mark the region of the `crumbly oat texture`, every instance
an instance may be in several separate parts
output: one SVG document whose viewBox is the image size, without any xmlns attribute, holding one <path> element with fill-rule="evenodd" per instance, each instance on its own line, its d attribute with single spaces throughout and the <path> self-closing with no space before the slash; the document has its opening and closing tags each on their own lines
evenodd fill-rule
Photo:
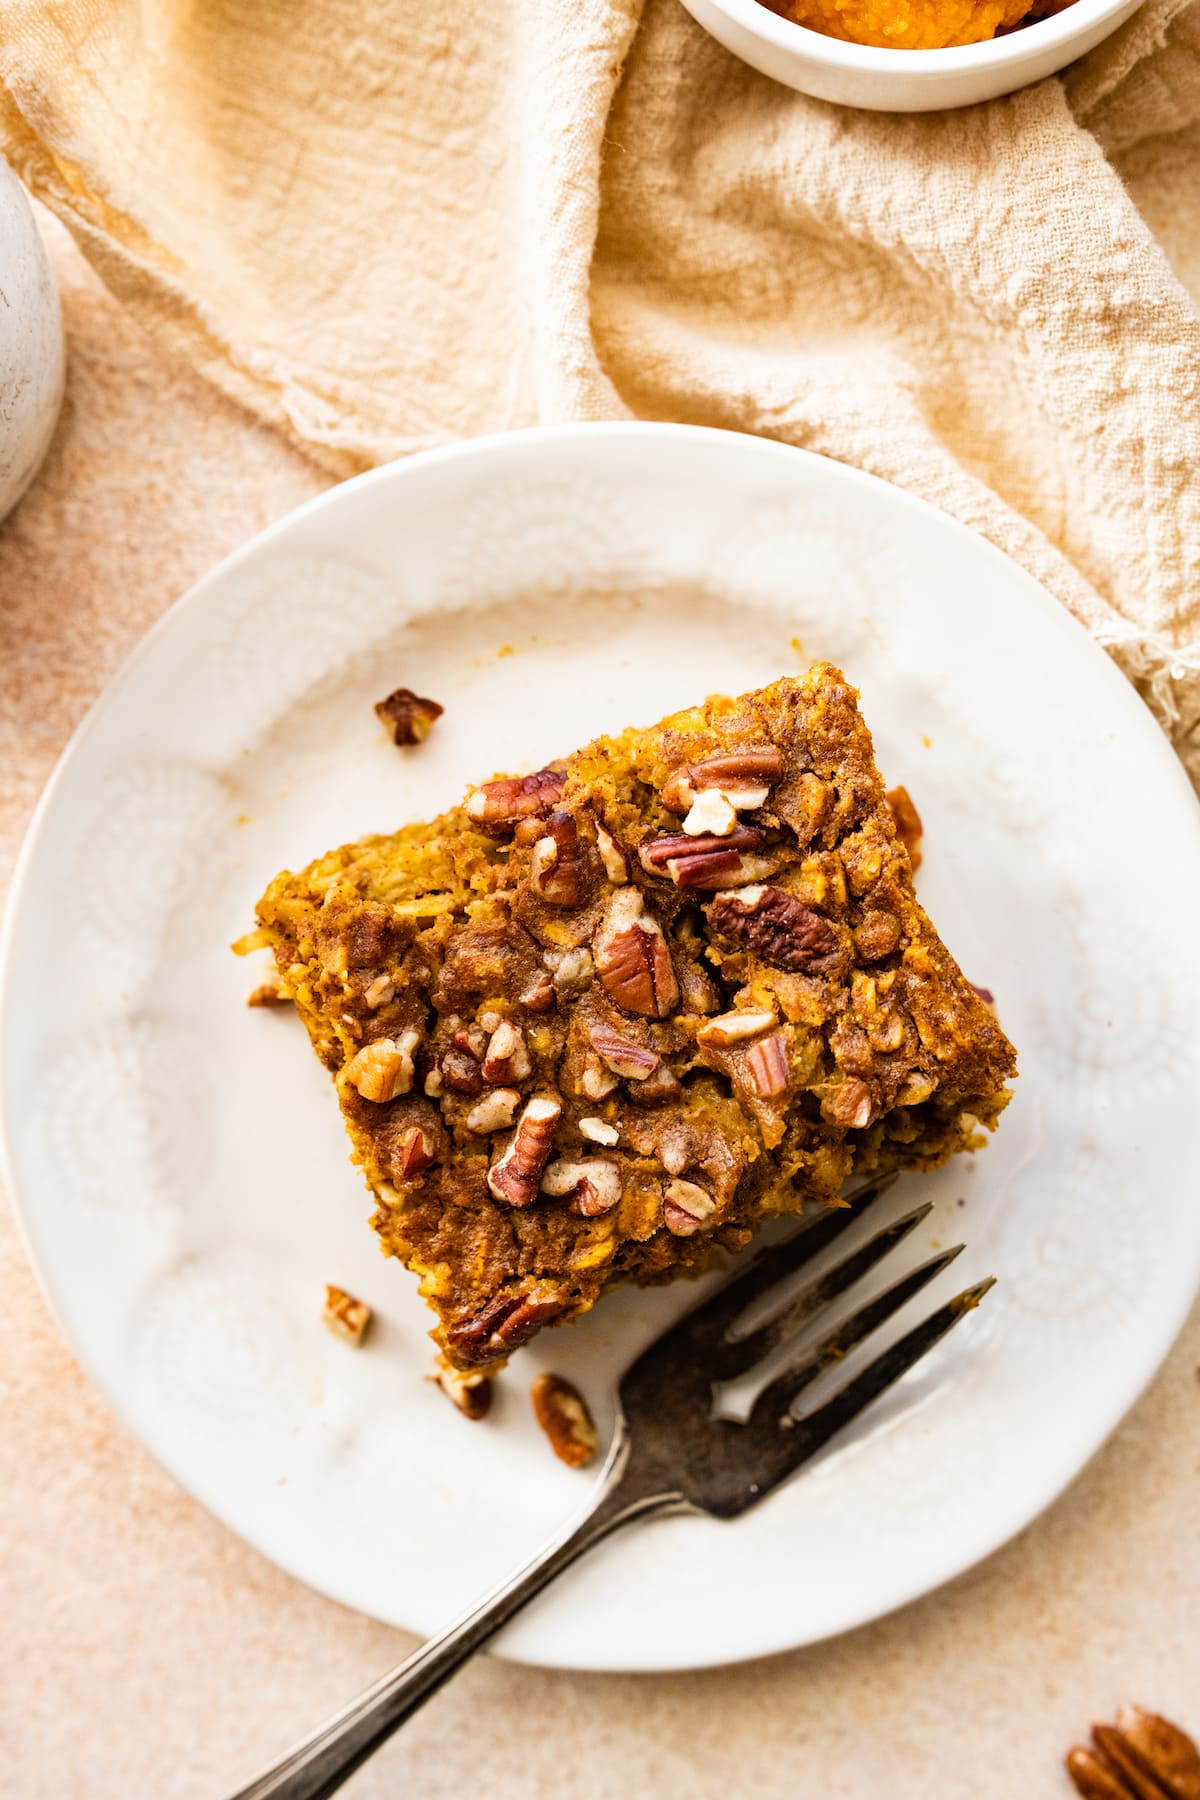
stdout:
<svg viewBox="0 0 1200 1800">
<path fill-rule="evenodd" d="M 543 1327 L 583 1314 L 615 1282 L 667 1280 L 744 1245 L 765 1218 L 836 1200 L 847 1179 L 899 1168 L 930 1168 L 979 1142 L 1005 1105 L 1016 1061 L 1011 1045 L 942 944 L 915 897 L 908 853 L 896 830 L 854 691 L 837 668 L 821 665 L 736 700 L 719 696 L 651 727 L 602 738 L 533 776 L 494 778 L 440 818 L 332 851 L 298 875 L 280 874 L 259 902 L 256 941 L 273 945 L 281 979 L 335 1081 L 355 1155 L 378 1202 L 373 1221 L 384 1249 L 416 1272 L 437 1320 L 435 1342 L 457 1368 L 496 1365 Z"/>
</svg>

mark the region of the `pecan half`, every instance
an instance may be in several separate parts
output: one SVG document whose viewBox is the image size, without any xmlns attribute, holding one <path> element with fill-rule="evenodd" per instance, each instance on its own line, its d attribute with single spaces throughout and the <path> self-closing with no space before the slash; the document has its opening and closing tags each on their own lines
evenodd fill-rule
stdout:
<svg viewBox="0 0 1200 1800">
<path fill-rule="evenodd" d="M 725 1048 L 750 1038 L 760 1036 L 777 1024 L 777 1017 L 773 1011 L 742 1009 L 730 1012 L 708 1020 L 696 1033 L 697 1042 L 705 1048 Z"/>
<path fill-rule="evenodd" d="M 360 1346 L 372 1317 L 371 1307 L 339 1287 L 326 1284 L 322 1317 L 327 1326 L 338 1336 L 356 1348 Z"/>
<path fill-rule="evenodd" d="M 541 1191 L 551 1196 L 568 1199 L 571 1210 L 585 1217 L 599 1216 L 612 1210 L 621 1199 L 622 1179 L 620 1165 L 606 1158 L 591 1157 L 577 1162 L 561 1160 L 550 1163 L 541 1178 Z"/>
<path fill-rule="evenodd" d="M 786 1091 L 790 1080 L 790 1073 L 784 1034 L 777 1031 L 751 1045 L 746 1054 L 744 1064 L 746 1079 L 753 1092 L 763 1099 L 774 1098 Z"/>
<path fill-rule="evenodd" d="M 713 789 L 722 790 L 736 809 L 747 810 L 764 804 L 771 788 L 783 773 L 783 755 L 773 746 L 758 746 L 689 764 L 674 772 L 661 791 L 662 804 L 667 810 L 680 815 L 689 811 L 699 793 Z"/>
<path fill-rule="evenodd" d="M 529 1341 L 541 1328 L 563 1313 L 566 1304 L 559 1299 L 535 1290 L 522 1295 L 502 1294 L 496 1296 L 473 1317 L 454 1327 L 447 1334 L 447 1343 L 462 1363 L 481 1364 L 500 1359 Z"/>
<path fill-rule="evenodd" d="M 593 1026 L 589 1033 L 589 1040 L 593 1049 L 607 1067 L 619 1076 L 637 1081 L 646 1080 L 658 1066 L 660 1059 L 655 1052 L 604 1026 Z"/>
<path fill-rule="evenodd" d="M 576 1388 L 563 1377 L 545 1371 L 534 1379 L 531 1389 L 531 1401 L 538 1424 L 546 1434 L 557 1457 L 571 1468 L 583 1468 L 594 1458 L 598 1441 L 595 1427 L 585 1403 Z"/>
<path fill-rule="evenodd" d="M 829 921 L 782 889 L 768 884 L 735 889 L 714 899 L 708 906 L 709 923 L 714 930 L 762 956 L 765 961 L 786 970 L 819 975 L 833 972 L 843 962 L 843 950 Z"/>
<path fill-rule="evenodd" d="M 425 1130 L 418 1126 L 412 1126 L 404 1133 L 399 1146 L 399 1166 L 401 1179 L 414 1180 L 433 1166 L 436 1159 L 433 1140 Z"/>
<path fill-rule="evenodd" d="M 491 1035 L 482 1064 L 482 1074 L 485 1082 L 508 1086 L 525 1079 L 531 1074 L 532 1066 L 524 1036 L 519 1027 L 507 1020 L 501 1020 Z"/>
<path fill-rule="evenodd" d="M 341 1072 L 341 1080 L 355 1088 L 363 1099 L 382 1104 L 411 1091 L 414 1073 L 413 1056 L 420 1040 L 418 1032 L 409 1029 L 395 1039 L 383 1038 L 363 1047 L 345 1065 Z"/>
<path fill-rule="evenodd" d="M 533 1204 L 537 1197 L 541 1178 L 553 1144 L 554 1133 L 563 1108 L 558 1100 L 545 1097 L 534 1097 L 526 1105 L 520 1117 L 514 1137 L 487 1174 L 488 1186 L 494 1197 L 515 1207 L 522 1208 Z"/>
<path fill-rule="evenodd" d="M 1087 1747 L 1073 1747 L 1065 1757 L 1065 1767 L 1081 1800 L 1136 1800 L 1132 1790 L 1113 1770 L 1108 1763 Z"/>
<path fill-rule="evenodd" d="M 1174 1800 L 1200 1800 L 1200 1749 L 1190 1736 L 1165 1718 L 1136 1706 L 1125 1706 L 1118 1712 L 1117 1730 L 1131 1758 L 1166 1787 Z"/>
<path fill-rule="evenodd" d="M 751 878 L 761 864 L 761 859 L 751 854 L 763 848 L 765 837 L 757 828 L 739 825 L 725 836 L 706 835 L 693 837 L 683 833 L 661 836 L 639 846 L 639 859 L 649 874 L 660 877 L 667 876 L 679 888 L 697 891 L 710 891 L 737 885 Z"/>
<path fill-rule="evenodd" d="M 693 1182 L 677 1178 L 668 1183 L 664 1191 L 663 1221 L 668 1231 L 677 1236 L 690 1236 L 701 1230 L 715 1212 L 716 1204 L 712 1197 L 704 1188 Z"/>
<path fill-rule="evenodd" d="M 424 741 L 437 719 L 443 715 L 445 709 L 434 700 L 417 695 L 413 690 L 401 686 L 374 706 L 376 715 L 388 730 L 397 745 L 414 745 Z"/>
<path fill-rule="evenodd" d="M 907 849 L 913 871 L 918 869 L 922 861 L 921 842 L 923 834 L 922 820 L 904 785 L 898 785 L 888 791 L 886 797 L 896 828 L 897 835 Z"/>
<path fill-rule="evenodd" d="M 482 785 L 468 796 L 466 809 L 469 819 L 492 834 L 505 835 L 523 819 L 538 816 L 544 817 L 556 807 L 565 786 L 565 774 L 548 768 L 523 777 L 502 778 Z"/>
<path fill-rule="evenodd" d="M 493 1384 L 491 1378 L 481 1373 L 465 1373 L 456 1369 L 440 1356 L 434 1373 L 430 1378 L 464 1416 L 473 1421 L 479 1421 L 489 1413 L 493 1397 Z"/>
<path fill-rule="evenodd" d="M 646 912 L 642 893 L 630 885 L 617 890 L 612 897 L 592 947 L 596 970 L 611 1001 L 623 1011 L 655 1018 L 666 1017 L 678 1002 L 679 990 L 668 946 L 657 920 Z"/>
</svg>

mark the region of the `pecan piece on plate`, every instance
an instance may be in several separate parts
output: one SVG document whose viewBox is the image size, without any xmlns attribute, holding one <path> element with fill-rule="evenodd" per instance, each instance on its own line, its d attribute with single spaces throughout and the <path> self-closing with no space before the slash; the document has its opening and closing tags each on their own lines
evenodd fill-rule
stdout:
<svg viewBox="0 0 1200 1800">
<path fill-rule="evenodd" d="M 613 894 L 593 944 L 595 969 L 611 1001 L 623 1011 L 653 1018 L 667 1017 L 678 1001 L 679 992 L 670 952 L 658 921 L 646 911 L 642 893 L 634 886 L 621 887 Z"/>
<path fill-rule="evenodd" d="M 754 950 L 768 962 L 785 970 L 820 975 L 831 973 L 844 962 L 844 953 L 830 922 L 783 889 L 769 885 L 751 885 L 724 892 L 708 904 L 708 915 L 711 927 L 740 946 Z"/>
<path fill-rule="evenodd" d="M 429 1377 L 464 1416 L 473 1421 L 479 1421 L 489 1413 L 493 1397 L 493 1381 L 485 1374 L 476 1372 L 466 1373 L 456 1369 L 443 1358 L 439 1356 L 434 1373 Z"/>
<path fill-rule="evenodd" d="M 409 688 L 400 687 L 376 704 L 374 710 L 398 746 L 418 745 L 427 737 L 437 719 L 443 715 L 445 709 L 434 700 L 420 696 Z"/>
<path fill-rule="evenodd" d="M 565 774 L 548 768 L 523 777 L 503 778 L 483 784 L 471 792 L 466 803 L 467 816 L 486 831 L 506 835 L 522 820 L 546 816 L 557 806 L 565 784 Z"/>
<path fill-rule="evenodd" d="M 331 1331 L 356 1348 L 361 1345 L 372 1317 L 371 1306 L 337 1286 L 326 1284 L 322 1318 Z"/>
<path fill-rule="evenodd" d="M 1116 1726 L 1097 1724 L 1092 1726 L 1092 1747 L 1075 1746 L 1068 1753 L 1064 1763 L 1082 1800 L 1200 1800 L 1200 1749 L 1185 1732 L 1165 1718 L 1133 1705 L 1121 1709 Z"/>
<path fill-rule="evenodd" d="M 576 1388 L 562 1376 L 545 1372 L 536 1377 L 531 1387 L 531 1401 L 538 1424 L 546 1434 L 557 1457 L 572 1468 L 583 1468 L 593 1459 L 597 1446 L 597 1433 L 586 1404 Z"/>
<path fill-rule="evenodd" d="M 555 1130 L 562 1111 L 561 1102 L 538 1095 L 529 1101 L 521 1114 L 514 1137 L 488 1172 L 487 1184 L 494 1197 L 518 1208 L 528 1207 L 536 1201 L 544 1168 L 550 1156 Z"/>
</svg>

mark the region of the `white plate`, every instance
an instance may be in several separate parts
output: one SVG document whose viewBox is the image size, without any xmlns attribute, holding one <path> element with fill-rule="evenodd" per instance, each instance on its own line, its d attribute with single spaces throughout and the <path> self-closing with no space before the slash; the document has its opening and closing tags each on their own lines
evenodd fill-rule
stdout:
<svg viewBox="0 0 1200 1800">
<path fill-rule="evenodd" d="M 256 972 L 228 954 L 268 877 L 350 837 L 434 812 L 494 767 L 532 766 L 602 728 L 645 721 L 714 689 L 743 690 L 827 654 L 860 686 L 885 774 L 908 784 L 927 823 L 921 895 L 971 977 L 992 987 L 1022 1063 L 1017 1096 L 987 1151 L 919 1184 L 938 1203 L 921 1245 L 969 1240 L 944 1290 L 994 1271 L 1002 1279 L 981 1310 L 808 1474 L 738 1523 L 663 1520 L 597 1552 L 505 1634 L 504 1653 L 546 1665 L 654 1670 L 716 1663 L 795 1646 L 869 1619 L 965 1569 L 1027 1523 L 1079 1470 L 1151 1376 L 1184 1318 L 1200 1278 L 1200 1219 L 1187 1174 L 1200 1160 L 1195 912 L 1200 850 L 1195 802 L 1167 745 L 1133 693 L 1080 629 L 1019 568 L 935 510 L 833 462 L 750 438 L 655 424 L 524 432 L 423 456 L 347 483 L 271 529 L 199 584 L 154 630 L 90 716 L 49 787 L 24 852 L 6 930 L 1 1055 L 10 1182 L 45 1286 L 85 1365 L 153 1453 L 217 1514 L 286 1568 L 349 1604 L 427 1633 L 569 1519 L 589 1483 L 553 1461 L 529 1414 L 525 1386 L 538 1365 L 573 1374 L 602 1409 L 613 1371 L 695 1289 L 622 1294 L 520 1357 L 491 1423 L 469 1426 L 428 1383 L 427 1318 L 408 1275 L 378 1255 L 331 1091 L 294 1017 L 243 1006 Z M 371 702 L 401 681 L 444 701 L 447 714 L 420 752 L 399 753 L 378 729 Z M 354 1355 L 318 1323 L 324 1282 L 345 1284 L 378 1309 L 373 1343 Z"/>
</svg>

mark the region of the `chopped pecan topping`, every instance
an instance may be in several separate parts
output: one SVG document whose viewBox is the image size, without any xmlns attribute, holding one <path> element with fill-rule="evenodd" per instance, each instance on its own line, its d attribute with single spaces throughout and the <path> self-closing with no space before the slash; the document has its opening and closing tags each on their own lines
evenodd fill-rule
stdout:
<svg viewBox="0 0 1200 1800">
<path fill-rule="evenodd" d="M 606 876 L 615 885 L 622 885 L 628 881 L 629 875 L 628 860 L 624 852 L 602 824 L 596 823 L 597 845 Z"/>
<path fill-rule="evenodd" d="M 486 1135 L 511 1126 L 521 1103 L 521 1095 L 517 1089 L 501 1087 L 492 1090 L 476 1103 L 466 1116 L 465 1123 L 468 1130 L 481 1135 Z"/>
<path fill-rule="evenodd" d="M 549 1157 L 562 1107 L 558 1100 L 539 1096 L 530 1100 L 521 1114 L 514 1137 L 487 1174 L 488 1186 L 494 1197 L 515 1207 L 522 1208 L 533 1204 L 537 1197 L 543 1170 Z"/>
<path fill-rule="evenodd" d="M 429 1134 L 419 1126 L 413 1126 L 406 1130 L 401 1140 L 399 1151 L 399 1167 L 401 1177 L 406 1180 L 415 1179 L 432 1167 L 436 1159 L 434 1143 Z"/>
<path fill-rule="evenodd" d="M 363 1002 L 369 1008 L 374 1010 L 388 1003 L 394 996 L 395 990 L 393 981 L 387 973 L 381 973 L 371 982 L 363 993 Z"/>
<path fill-rule="evenodd" d="M 593 946 L 596 970 L 609 997 L 622 1011 L 654 1018 L 666 1017 L 678 1002 L 679 992 L 668 946 L 657 920 L 647 913 L 640 890 L 632 886 L 618 889 L 612 897 Z"/>
<path fill-rule="evenodd" d="M 532 1066 L 522 1030 L 510 1021 L 501 1020 L 491 1035 L 482 1065 L 482 1074 L 485 1082 L 506 1085 L 526 1079 L 531 1072 Z"/>
<path fill-rule="evenodd" d="M 437 1068 L 433 1068 L 426 1074 L 423 1086 L 425 1094 L 431 1098 L 439 1098 L 443 1093 L 445 1084 L 441 1070 Z"/>
<path fill-rule="evenodd" d="M 528 1011 L 539 1014 L 550 1010 L 554 1004 L 554 987 L 549 973 L 543 970 L 539 970 L 518 996 L 518 1003 Z"/>
<path fill-rule="evenodd" d="M 824 1116 L 835 1124 L 851 1129 L 862 1129 L 871 1123 L 875 1111 L 871 1090 L 865 1082 L 855 1077 L 851 1077 L 839 1083 L 823 1100 L 821 1109 Z"/>
<path fill-rule="evenodd" d="M 712 1197 L 704 1188 L 693 1182 L 677 1178 L 667 1184 L 664 1193 L 663 1220 L 668 1231 L 677 1236 L 691 1236 L 700 1230 L 716 1211 L 716 1204 Z"/>
<path fill-rule="evenodd" d="M 460 1362 L 476 1365 L 498 1360 L 529 1341 L 541 1328 L 563 1314 L 565 1307 L 562 1299 L 534 1290 L 525 1294 L 501 1294 L 496 1296 L 473 1317 L 454 1327 L 447 1334 L 447 1343 Z"/>
<path fill-rule="evenodd" d="M 421 743 L 428 735 L 434 723 L 444 712 L 444 708 L 434 700 L 420 696 L 408 688 L 402 687 L 395 690 L 383 700 L 375 704 L 376 715 L 388 730 L 397 745 L 412 745 Z"/>
<path fill-rule="evenodd" d="M 458 1028 L 453 1034 L 452 1042 L 456 1048 L 471 1056 L 476 1062 L 482 1062 L 487 1046 L 489 1033 L 479 1024 Z"/>
<path fill-rule="evenodd" d="M 714 789 L 723 791 L 736 810 L 749 810 L 764 804 L 771 788 L 783 773 L 783 755 L 773 746 L 764 746 L 718 756 L 685 766 L 671 776 L 661 792 L 662 805 L 668 810 L 679 815 L 687 813 L 701 792 Z"/>
<path fill-rule="evenodd" d="M 506 836 L 521 820 L 537 816 L 544 817 L 556 807 L 565 786 L 565 775 L 558 771 L 544 769 L 523 777 L 504 778 L 484 784 L 469 795 L 466 806 L 468 817 L 485 831 Z"/>
<path fill-rule="evenodd" d="M 619 1128 L 598 1117 L 586 1116 L 579 1119 L 579 1130 L 583 1136 L 593 1142 L 611 1147 L 619 1142 L 620 1136 Z"/>
<path fill-rule="evenodd" d="M 621 1166 L 608 1159 L 592 1157 L 579 1161 L 558 1160 L 549 1164 L 541 1179 L 541 1191 L 553 1197 L 568 1199 L 572 1211 L 586 1217 L 599 1216 L 612 1210 L 620 1200 L 622 1189 Z"/>
<path fill-rule="evenodd" d="M 727 795 L 721 789 L 711 788 L 698 793 L 683 822 L 683 835 L 694 837 L 710 835 L 725 838 L 737 827 L 737 810 Z"/>
<path fill-rule="evenodd" d="M 750 1046 L 745 1057 L 745 1072 L 748 1083 L 753 1092 L 763 1099 L 774 1098 L 786 1091 L 789 1084 L 790 1074 L 785 1039 L 782 1032 L 777 1031 Z"/>
<path fill-rule="evenodd" d="M 908 852 L 912 868 L 915 873 L 922 861 L 921 843 L 923 828 L 921 818 L 904 785 L 898 785 L 887 791 L 886 800 L 891 810 L 897 833 Z"/>
<path fill-rule="evenodd" d="M 246 1004 L 251 1007 L 275 1007 L 290 1004 L 290 997 L 285 994 L 277 981 L 269 981 L 258 986 L 248 995 Z"/>
<path fill-rule="evenodd" d="M 713 928 L 741 946 L 754 950 L 767 962 L 784 969 L 818 975 L 829 973 L 839 967 L 844 956 L 836 934 L 827 920 L 779 887 L 758 885 L 735 889 L 710 902 L 707 915 Z"/>
<path fill-rule="evenodd" d="M 539 836 L 533 846 L 530 864 L 530 881 L 533 888 L 543 898 L 556 906 L 575 907 L 581 900 L 583 867 L 577 824 L 570 813 L 557 810 L 550 813 L 545 823 L 544 835 Z"/>
<path fill-rule="evenodd" d="M 573 1469 L 584 1467 L 594 1458 L 598 1442 L 596 1430 L 585 1403 L 576 1388 L 564 1378 L 545 1371 L 536 1377 L 531 1388 L 532 1405 L 538 1423 L 549 1439 L 556 1456 Z"/>
<path fill-rule="evenodd" d="M 380 1039 L 363 1047 L 345 1064 L 340 1078 L 358 1091 L 362 1098 L 377 1103 L 385 1103 L 410 1092 L 414 1073 L 413 1056 L 420 1040 L 416 1030 L 407 1030 L 397 1039 Z"/>
<path fill-rule="evenodd" d="M 545 959 L 552 972 L 554 992 L 562 1000 L 575 998 L 584 992 L 591 983 L 594 971 L 592 951 L 582 946 L 562 951 L 548 950 L 544 952 Z"/>
<path fill-rule="evenodd" d="M 654 1072 L 629 1090 L 630 1098 L 644 1105 L 656 1105 L 676 1100 L 681 1092 L 681 1083 L 668 1064 L 661 1062 Z"/>
<path fill-rule="evenodd" d="M 452 1050 L 444 1055 L 441 1062 L 441 1076 L 444 1086 L 452 1092 L 473 1098 L 482 1091 L 483 1079 L 479 1065 L 472 1056 L 462 1051 Z"/>
<path fill-rule="evenodd" d="M 1134 1706 L 1121 1709 L 1116 1727 L 1099 1724 L 1092 1727 L 1093 1748 L 1075 1747 L 1066 1756 L 1066 1768 L 1082 1800 L 1200 1800 L 1200 1749 L 1185 1732 L 1165 1718 Z"/>
<path fill-rule="evenodd" d="M 590 1052 L 586 1055 L 579 1083 L 579 1089 L 588 1099 L 601 1100 L 613 1091 L 618 1085 L 617 1076 L 605 1067 L 600 1058 L 595 1052 Z"/>
<path fill-rule="evenodd" d="M 750 1038 L 759 1036 L 777 1024 L 777 1017 L 773 1011 L 743 1009 L 733 1011 L 709 1020 L 697 1031 L 697 1042 L 706 1048 L 725 1048 Z"/>
<path fill-rule="evenodd" d="M 588 1035 L 593 1049 L 610 1070 L 619 1076 L 637 1081 L 645 1080 L 658 1067 L 660 1059 L 655 1052 L 604 1026 L 593 1026 Z"/>
<path fill-rule="evenodd" d="M 365 1303 L 339 1287 L 327 1284 L 322 1317 L 327 1326 L 336 1334 L 355 1347 L 360 1347 L 372 1317 L 372 1309 Z"/>
<path fill-rule="evenodd" d="M 481 1373 L 465 1373 L 456 1369 L 440 1356 L 435 1371 L 430 1378 L 464 1416 L 473 1421 L 479 1421 L 489 1413 L 493 1397 L 493 1384 L 491 1378 Z"/>
<path fill-rule="evenodd" d="M 934 1093 L 936 1086 L 934 1079 L 920 1070 L 912 1070 L 896 1095 L 896 1104 L 904 1106 L 920 1104 Z"/>
</svg>

